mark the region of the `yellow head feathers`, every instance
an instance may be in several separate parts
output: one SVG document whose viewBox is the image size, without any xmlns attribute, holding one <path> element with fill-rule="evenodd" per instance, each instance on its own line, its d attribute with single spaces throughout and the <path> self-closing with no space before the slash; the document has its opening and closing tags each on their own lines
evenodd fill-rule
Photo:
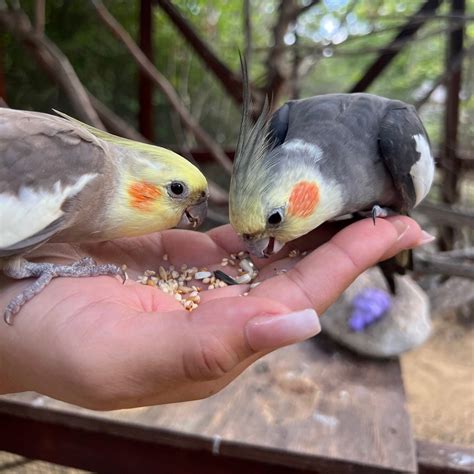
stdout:
<svg viewBox="0 0 474 474">
<path fill-rule="evenodd" d="M 62 113 L 57 113 L 92 135 L 97 139 L 97 145 L 103 147 L 111 166 L 116 170 L 115 192 L 109 204 L 106 218 L 108 231 L 106 237 L 110 239 L 122 235 L 135 236 L 179 226 L 197 227 L 204 219 L 207 207 L 208 188 L 206 179 L 199 169 L 183 157 L 168 149 L 119 137 L 85 124 Z"/>
</svg>

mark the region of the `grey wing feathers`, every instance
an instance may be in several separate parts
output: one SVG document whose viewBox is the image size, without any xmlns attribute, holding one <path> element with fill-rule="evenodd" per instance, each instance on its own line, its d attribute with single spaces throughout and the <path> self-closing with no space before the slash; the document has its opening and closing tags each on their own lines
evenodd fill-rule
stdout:
<svg viewBox="0 0 474 474">
<path fill-rule="evenodd" d="M 50 238 L 70 222 L 72 217 L 66 214 L 67 203 L 101 175 L 105 165 L 105 151 L 101 142 L 91 134 L 77 125 L 60 118 L 45 114 L 7 109 L 0 109 L 0 256 L 19 254 L 37 246 Z"/>
<path fill-rule="evenodd" d="M 45 227 L 38 232 L 32 235 L 27 238 L 13 244 L 8 247 L 0 248 L 0 257 L 7 257 L 15 255 L 23 254 L 37 247 L 48 240 L 54 235 L 63 227 L 66 220 L 64 216 L 62 216 Z"/>
<path fill-rule="evenodd" d="M 414 107 L 402 102 L 389 108 L 382 120 L 378 137 L 380 152 L 385 164 L 392 176 L 395 187 L 400 194 L 399 210 L 404 212 L 416 206 L 427 194 L 432 183 L 434 171 L 434 162 L 427 133 Z"/>
</svg>

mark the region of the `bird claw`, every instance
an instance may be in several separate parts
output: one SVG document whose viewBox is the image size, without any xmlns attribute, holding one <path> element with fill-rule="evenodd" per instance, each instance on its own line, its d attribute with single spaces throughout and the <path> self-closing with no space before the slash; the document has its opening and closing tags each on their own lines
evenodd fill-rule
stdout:
<svg viewBox="0 0 474 474">
<path fill-rule="evenodd" d="M 4 321 L 7 325 L 12 326 L 13 324 L 13 318 L 15 313 L 7 309 L 4 312 Z"/>
<path fill-rule="evenodd" d="M 375 226 L 377 217 L 386 217 L 394 213 L 389 208 L 384 208 L 378 205 L 374 205 L 372 208 L 371 212 L 371 216 L 373 221 L 374 226 Z"/>
<path fill-rule="evenodd" d="M 375 205 L 372 209 L 371 215 L 372 217 L 373 224 L 375 227 L 376 223 L 376 219 L 377 215 L 376 216 Z"/>
<path fill-rule="evenodd" d="M 126 265 L 122 265 L 122 267 L 120 267 L 118 275 L 120 276 L 122 280 L 122 284 L 125 284 L 129 277 L 126 271 L 127 267 Z"/>
</svg>

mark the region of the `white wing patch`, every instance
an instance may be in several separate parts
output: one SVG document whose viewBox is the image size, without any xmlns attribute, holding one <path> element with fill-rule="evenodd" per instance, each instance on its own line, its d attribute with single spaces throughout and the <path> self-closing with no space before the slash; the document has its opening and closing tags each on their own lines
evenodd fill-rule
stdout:
<svg viewBox="0 0 474 474">
<path fill-rule="evenodd" d="M 293 139 L 286 142 L 282 145 L 282 148 L 290 152 L 299 153 L 306 153 L 315 158 L 315 161 L 319 161 L 322 159 L 323 153 L 320 147 L 312 143 L 308 143 L 301 139 Z"/>
<path fill-rule="evenodd" d="M 14 195 L 7 193 L 0 193 L 0 248 L 7 248 L 39 232 L 64 214 L 61 207 L 65 200 L 72 197 L 82 190 L 92 179 L 96 177 L 97 173 L 83 174 L 73 185 L 62 187 L 60 181 L 56 182 L 52 188 L 47 190 L 41 189 L 37 190 L 24 186 L 20 188 L 18 195 Z"/>
<path fill-rule="evenodd" d="M 412 167 L 410 170 L 410 174 L 412 178 L 415 189 L 416 199 L 415 205 L 418 205 L 428 193 L 433 182 L 435 166 L 428 142 L 424 136 L 420 134 L 412 136 L 416 143 L 416 149 L 421 155 L 417 162 Z"/>
</svg>

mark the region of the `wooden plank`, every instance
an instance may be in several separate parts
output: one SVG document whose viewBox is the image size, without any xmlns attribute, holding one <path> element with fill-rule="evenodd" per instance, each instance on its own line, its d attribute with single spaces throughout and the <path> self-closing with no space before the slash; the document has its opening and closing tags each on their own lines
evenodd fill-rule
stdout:
<svg viewBox="0 0 474 474">
<path fill-rule="evenodd" d="M 379 362 L 355 357 L 320 336 L 314 340 L 277 351 L 258 362 L 222 392 L 206 400 L 108 413 L 97 413 L 31 394 L 14 395 L 0 398 L 0 413 L 97 432 L 102 432 L 166 446 L 171 449 L 177 448 L 219 453 L 220 456 L 314 472 L 339 472 L 416 472 L 415 449 L 409 422 L 398 361 Z M 0 449 L 4 449 L 5 433 L 3 429 L 0 435 Z"/>
<path fill-rule="evenodd" d="M 93 432 L 55 423 L 38 421 L 10 415 L 0 414 L 2 449 L 20 454 L 24 456 L 95 472 L 108 473 L 160 472 L 160 474 L 195 473 L 203 473 L 216 474 L 224 472 L 230 474 L 245 472 L 285 474 L 296 472 L 291 468 L 221 456 L 213 456 L 211 451 L 202 449 L 189 449 L 182 447 L 165 445 L 155 442 L 147 442 L 111 434 L 104 430 Z M 105 421 L 100 419 L 97 428 L 103 427 Z"/>
<path fill-rule="evenodd" d="M 460 446 L 418 440 L 416 444 L 418 462 L 419 464 L 419 474 L 453 474 L 470 473 L 474 472 L 474 447 Z"/>
</svg>

